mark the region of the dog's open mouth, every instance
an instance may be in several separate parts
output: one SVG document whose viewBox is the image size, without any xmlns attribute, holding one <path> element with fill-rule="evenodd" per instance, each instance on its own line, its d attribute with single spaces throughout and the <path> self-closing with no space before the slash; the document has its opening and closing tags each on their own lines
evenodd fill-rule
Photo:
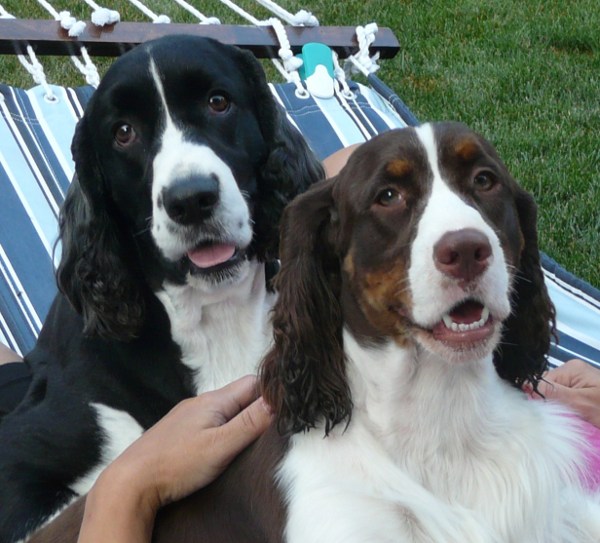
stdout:
<svg viewBox="0 0 600 543">
<path fill-rule="evenodd" d="M 490 338 L 494 331 L 493 318 L 490 313 L 489 309 L 479 302 L 474 300 L 467 300 L 458 304 L 442 317 L 442 320 L 434 326 L 431 330 L 434 339 L 445 343 L 450 346 L 458 348 L 467 348 L 471 345 L 480 343 Z"/>
<path fill-rule="evenodd" d="M 236 265 L 243 259 L 243 251 L 233 244 L 225 243 L 210 242 L 208 243 L 203 243 L 191 250 L 187 252 L 187 257 L 192 266 L 192 273 L 210 273 L 217 272 Z"/>
</svg>

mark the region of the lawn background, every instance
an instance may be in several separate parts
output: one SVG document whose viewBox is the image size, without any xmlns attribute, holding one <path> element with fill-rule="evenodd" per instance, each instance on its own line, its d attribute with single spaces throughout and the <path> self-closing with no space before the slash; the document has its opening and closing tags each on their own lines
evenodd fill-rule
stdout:
<svg viewBox="0 0 600 543">
<path fill-rule="evenodd" d="M 454 1 L 356 0 L 280 0 L 281 5 L 294 12 L 301 8 L 311 10 L 323 25 L 352 25 L 373 22 L 394 29 L 403 49 L 395 59 L 381 62 L 380 77 L 400 95 L 420 120 L 460 120 L 478 130 L 494 143 L 514 176 L 535 195 L 539 206 L 540 248 L 573 273 L 600 287 L 600 11 L 598 0 L 458 0 Z M 83 82 L 67 61 L 43 60 L 52 83 L 79 85 Z M 0 78 L 2 82 L 29 87 L 33 83 L 14 58 L 0 56 Z M 0 0 L 9 12 L 24 18 L 49 17 L 35 0 Z M 207 15 L 217 14 L 223 22 L 244 23 L 217 0 L 188 0 Z M 169 14 L 174 21 L 194 21 L 170 0 L 146 0 L 155 12 Z M 148 20 L 126 0 L 103 0 L 101 5 L 119 10 L 124 20 Z M 78 18 L 89 19 L 89 8 L 80 0 L 56 1 L 52 2 L 57 10 L 68 9 Z M 240 4 L 260 18 L 269 16 L 255 2 L 240 0 Z"/>
</svg>

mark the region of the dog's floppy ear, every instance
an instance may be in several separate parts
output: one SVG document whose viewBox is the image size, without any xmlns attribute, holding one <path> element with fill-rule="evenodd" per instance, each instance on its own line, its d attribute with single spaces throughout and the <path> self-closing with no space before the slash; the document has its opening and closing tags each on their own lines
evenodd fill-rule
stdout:
<svg viewBox="0 0 600 543">
<path fill-rule="evenodd" d="M 60 238 L 62 254 L 57 273 L 58 286 L 77 312 L 83 316 L 85 334 L 126 341 L 136 336 L 142 323 L 143 313 L 143 299 L 132 272 L 127 247 L 131 245 L 118 225 L 118 214 L 111 211 L 113 204 L 109 197 L 98 160 L 90 140 L 90 128 L 85 115 L 77 126 L 72 145 L 72 150 L 76 167 L 76 174 L 66 196 L 59 218 Z"/>
<path fill-rule="evenodd" d="M 273 311 L 274 345 L 263 361 L 261 379 L 264 397 L 276 414 L 279 431 L 283 433 L 295 433 L 313 428 L 317 423 L 324 422 L 326 434 L 338 423 L 350 417 L 351 399 L 345 373 L 345 360 L 342 341 L 342 317 L 339 299 L 340 281 L 340 263 L 329 241 L 332 203 L 332 188 L 336 179 L 331 179 L 316 184 L 287 207 L 282 220 L 281 247 L 282 266 L 275 280 L 279 296 Z"/>
<path fill-rule="evenodd" d="M 321 165 L 298 130 L 288 121 L 284 109 L 277 104 L 268 86 L 262 66 L 249 51 L 240 51 L 245 75 L 249 80 L 254 93 L 255 106 L 262 133 L 268 147 L 268 154 L 259 174 L 258 199 L 260 203 L 255 214 L 255 251 L 259 259 L 267 261 L 277 258 L 279 238 L 277 228 L 285 205 L 297 195 L 303 192 L 313 183 L 324 178 L 324 173 Z"/>
<path fill-rule="evenodd" d="M 524 244 L 517 269 L 515 273 L 511 302 L 511 314 L 505 324 L 501 345 L 495 354 L 494 360 L 498 374 L 519 388 L 526 382 L 531 382 L 535 388 L 547 365 L 547 358 L 551 338 L 555 331 L 555 310 L 544 283 L 538 246 L 536 222 L 537 209 L 533 196 L 518 187 L 515 201 Z"/>
</svg>

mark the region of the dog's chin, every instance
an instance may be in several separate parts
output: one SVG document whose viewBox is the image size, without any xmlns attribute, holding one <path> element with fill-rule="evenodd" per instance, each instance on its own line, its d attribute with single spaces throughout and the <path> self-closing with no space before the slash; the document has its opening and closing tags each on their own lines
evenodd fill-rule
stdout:
<svg viewBox="0 0 600 543">
<path fill-rule="evenodd" d="M 468 299 L 460 302 L 440 317 L 439 321 L 430 326 L 416 326 L 416 339 L 423 348 L 445 359 L 451 363 L 468 363 L 475 360 L 479 360 L 491 354 L 498 343 L 501 335 L 502 319 L 481 302 L 472 299 Z"/>
</svg>

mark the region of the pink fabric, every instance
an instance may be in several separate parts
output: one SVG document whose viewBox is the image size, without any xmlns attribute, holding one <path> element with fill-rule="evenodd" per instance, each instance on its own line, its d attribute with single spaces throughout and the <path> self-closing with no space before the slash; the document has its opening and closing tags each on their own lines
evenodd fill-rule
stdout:
<svg viewBox="0 0 600 543">
<path fill-rule="evenodd" d="M 600 491 L 600 429 L 576 415 L 572 414 L 571 416 L 576 419 L 582 430 L 587 441 L 586 466 L 587 470 L 582 473 L 582 480 L 586 488 L 592 491 Z M 535 401 L 544 401 L 537 395 L 533 396 L 527 392 L 528 399 Z"/>
</svg>

